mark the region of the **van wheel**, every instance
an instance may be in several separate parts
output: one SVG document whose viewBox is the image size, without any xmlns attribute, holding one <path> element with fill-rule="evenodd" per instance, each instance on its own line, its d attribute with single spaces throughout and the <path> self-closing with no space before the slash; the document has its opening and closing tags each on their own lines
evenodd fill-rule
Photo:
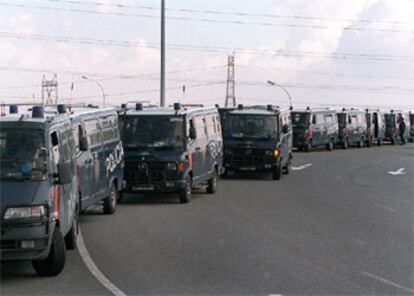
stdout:
<svg viewBox="0 0 414 296">
<path fill-rule="evenodd" d="M 306 144 L 305 149 L 306 152 L 310 152 L 312 149 L 312 142 L 310 141 Z"/>
<path fill-rule="evenodd" d="M 221 176 L 222 178 L 227 179 L 229 176 L 229 170 L 226 168 L 225 167 L 223 174 Z"/>
<path fill-rule="evenodd" d="M 283 173 L 287 175 L 290 174 L 291 158 L 290 156 L 286 164 L 286 165 L 283 170 Z"/>
<path fill-rule="evenodd" d="M 124 192 L 122 191 L 118 193 L 118 198 L 117 203 L 119 204 L 123 202 L 124 194 Z"/>
<path fill-rule="evenodd" d="M 358 148 L 362 148 L 363 146 L 363 140 L 361 137 L 359 141 L 357 144 L 357 146 Z"/>
<path fill-rule="evenodd" d="M 208 185 L 206 191 L 210 194 L 214 194 L 217 190 L 218 176 L 216 170 L 214 169 L 213 175 L 211 179 L 208 181 Z"/>
<path fill-rule="evenodd" d="M 327 149 L 328 151 L 332 151 L 334 147 L 334 143 L 333 139 L 330 139 L 327 145 Z"/>
<path fill-rule="evenodd" d="M 103 209 L 103 213 L 106 214 L 114 214 L 116 210 L 116 208 L 118 197 L 118 193 L 115 184 L 112 184 L 111 189 L 110 195 L 106 198 L 104 200 Z"/>
<path fill-rule="evenodd" d="M 181 203 L 187 203 L 191 201 L 192 191 L 192 183 L 191 176 L 189 175 L 186 176 L 186 181 L 185 188 L 182 189 L 180 193 L 179 191 L 179 198 Z"/>
<path fill-rule="evenodd" d="M 49 254 L 47 258 L 43 260 L 33 260 L 32 263 L 33 267 L 39 276 L 55 276 L 59 275 L 62 271 L 64 267 L 66 258 L 66 254 L 65 243 L 62 235 L 59 229 L 57 227 L 53 234 L 52 241 Z"/>
<path fill-rule="evenodd" d="M 72 224 L 72 226 L 70 230 L 66 235 L 64 239 L 65 241 L 66 249 L 69 250 L 75 250 L 77 247 L 77 236 L 79 232 L 79 223 L 78 225 L 79 219 L 79 212 L 77 207 L 76 211 Z"/>
<path fill-rule="evenodd" d="M 391 144 L 394 145 L 396 145 L 396 139 L 394 136 L 391 140 Z"/>
<path fill-rule="evenodd" d="M 367 147 L 372 147 L 372 138 L 370 137 L 367 141 L 366 143 Z"/>
<path fill-rule="evenodd" d="M 282 176 L 282 166 L 280 165 L 276 165 L 273 170 L 273 180 L 280 180 Z"/>
<path fill-rule="evenodd" d="M 380 138 L 377 142 L 378 147 L 379 146 L 382 146 L 383 144 L 383 140 L 381 139 Z"/>
<path fill-rule="evenodd" d="M 349 141 L 348 138 L 346 138 L 343 143 L 342 146 L 343 149 L 348 149 L 349 145 Z"/>
</svg>

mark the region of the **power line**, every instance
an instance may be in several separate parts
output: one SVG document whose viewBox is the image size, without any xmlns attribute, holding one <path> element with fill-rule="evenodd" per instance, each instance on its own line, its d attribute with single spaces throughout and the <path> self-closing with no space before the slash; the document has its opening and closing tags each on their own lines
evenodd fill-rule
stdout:
<svg viewBox="0 0 414 296">
<path fill-rule="evenodd" d="M 409 61 L 414 61 L 414 56 L 382 54 L 358 53 L 339 52 L 335 53 L 327 54 L 323 52 L 307 51 L 295 51 L 271 49 L 249 49 L 233 47 L 225 47 L 202 45 L 194 45 L 176 44 L 168 44 L 170 50 L 185 51 L 196 51 L 222 53 L 233 51 L 239 54 L 271 56 L 279 56 L 297 58 L 322 58 L 344 60 L 356 59 L 360 60 L 377 61 L 400 61 L 404 60 Z M 134 47 L 159 48 L 159 44 L 153 43 L 148 43 L 144 44 L 140 42 L 124 40 L 102 39 L 87 38 L 64 36 L 58 36 L 39 34 L 25 34 L 4 32 L 0 31 L 0 38 L 25 39 L 49 42 L 74 43 L 90 45 L 126 47 Z"/>
<path fill-rule="evenodd" d="M 385 24 L 390 25 L 414 25 L 414 23 L 410 23 L 398 21 L 382 21 L 366 19 L 332 19 L 328 18 L 311 16 L 295 15 L 285 15 L 277 14 L 261 13 L 257 13 L 234 11 L 200 10 L 202 9 L 174 8 L 166 8 L 167 11 L 172 11 L 188 13 L 203 13 L 213 15 L 231 15 L 239 17 L 260 17 L 282 19 L 305 20 L 317 21 L 338 22 L 365 23 Z M 117 3 L 117 4 L 100 2 L 96 1 L 86 1 L 64 0 L 49 0 L 50 2 L 61 3 L 66 3 L 80 5 L 92 5 L 108 7 L 123 8 L 135 8 L 148 10 L 155 11 L 159 11 L 160 7 L 137 5 L 129 4 L 129 5 Z"/>
<path fill-rule="evenodd" d="M 75 71 L 63 71 L 51 69 L 30 69 L 26 68 L 4 67 L 0 67 L 0 72 L 1 70 L 8 71 L 29 72 L 44 73 L 56 73 L 60 74 L 62 73 L 70 75 L 89 75 L 93 76 L 91 73 Z M 130 75 L 126 74 L 118 74 L 114 77 L 100 78 L 100 81 L 110 81 L 124 79 L 130 79 L 141 78 L 150 79 L 150 80 L 159 78 L 159 73 L 149 73 L 147 74 Z M 204 71 L 214 69 L 221 69 L 226 67 L 226 65 L 219 66 L 214 66 L 195 68 L 190 68 L 186 69 L 178 70 L 167 71 L 166 73 L 170 74 L 187 73 L 193 72 Z M 19 86 L 1 87 L 0 90 L 13 89 L 40 87 L 40 85 L 23 85 Z M 59 85 L 70 85 L 73 83 L 77 84 L 82 83 L 89 83 L 94 82 L 89 80 L 78 80 L 76 81 L 60 82 Z M 107 75 L 113 75 L 115 74 L 103 73 L 92 73 L 96 76 Z"/>
<path fill-rule="evenodd" d="M 300 74 L 306 73 L 305 74 L 319 75 L 324 76 L 349 77 L 353 78 L 358 77 L 369 79 L 372 79 L 379 80 L 377 79 L 395 80 L 414 81 L 414 77 L 412 78 L 403 77 L 385 76 L 369 75 L 353 73 L 346 73 L 330 72 L 311 70 L 295 70 L 283 68 L 273 67 L 263 67 L 259 66 L 251 65 L 236 64 L 237 67 L 245 68 L 250 70 L 271 71 L 277 71 L 282 73 L 285 72 L 290 72 Z"/>
<path fill-rule="evenodd" d="M 298 24 L 277 23 L 259 22 L 252 22 L 237 20 L 223 20 L 204 18 L 181 17 L 169 16 L 165 18 L 171 20 L 194 22 L 193 21 L 209 23 L 241 25 L 255 25 L 269 27 L 283 27 L 296 28 L 319 29 L 324 30 L 333 28 L 332 26 L 320 25 Z M 154 18 L 159 18 L 159 16 L 153 15 L 133 13 L 113 12 L 104 12 L 72 8 L 66 8 L 46 6 L 36 5 L 31 5 L 12 3 L 8 3 L 0 2 L 0 6 L 4 6 L 26 8 L 59 11 L 66 11 L 80 13 L 86 13 L 100 15 L 109 15 L 131 17 Z M 413 30 L 387 29 L 355 27 L 336 27 L 346 31 L 358 31 L 377 32 L 400 33 L 413 33 Z"/>
</svg>

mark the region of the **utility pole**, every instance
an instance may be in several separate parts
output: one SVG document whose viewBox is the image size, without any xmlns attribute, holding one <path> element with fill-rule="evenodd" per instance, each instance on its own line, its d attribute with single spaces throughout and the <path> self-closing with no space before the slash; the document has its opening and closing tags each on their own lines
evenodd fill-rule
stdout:
<svg viewBox="0 0 414 296">
<path fill-rule="evenodd" d="M 165 0 L 161 0 L 161 71 L 160 92 L 160 106 L 163 107 L 165 106 L 165 80 L 166 82 L 165 73 Z"/>
<path fill-rule="evenodd" d="M 227 84 L 226 95 L 225 107 L 229 107 L 229 101 L 232 101 L 232 106 L 234 107 L 236 106 L 235 87 L 235 57 L 234 53 L 228 56 Z"/>
<path fill-rule="evenodd" d="M 57 104 L 58 100 L 58 87 L 57 74 L 54 74 L 53 79 L 51 80 L 47 80 L 45 75 L 43 75 L 42 84 L 42 105 L 44 105 Z M 54 94 L 54 103 L 53 101 L 52 94 Z"/>
</svg>

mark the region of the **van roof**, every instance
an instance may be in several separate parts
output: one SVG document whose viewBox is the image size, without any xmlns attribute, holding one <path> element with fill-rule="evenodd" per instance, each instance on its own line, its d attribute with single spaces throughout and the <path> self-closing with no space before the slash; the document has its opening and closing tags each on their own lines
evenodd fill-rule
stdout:
<svg viewBox="0 0 414 296">
<path fill-rule="evenodd" d="M 152 116 L 172 116 L 181 115 L 179 116 L 201 113 L 206 113 L 217 112 L 217 109 L 213 107 L 184 107 L 177 111 L 172 107 L 144 107 L 143 110 L 130 109 L 126 110 L 124 114 L 129 115 Z"/>
</svg>

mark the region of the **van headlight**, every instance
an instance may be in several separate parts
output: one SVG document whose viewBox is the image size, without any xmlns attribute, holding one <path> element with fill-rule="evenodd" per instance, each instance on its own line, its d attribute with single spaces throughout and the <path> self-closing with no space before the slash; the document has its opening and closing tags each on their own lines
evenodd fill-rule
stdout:
<svg viewBox="0 0 414 296">
<path fill-rule="evenodd" d="M 167 170 L 172 171 L 176 171 L 177 169 L 177 164 L 174 162 L 171 162 L 167 163 Z"/>
<path fill-rule="evenodd" d="M 21 207 L 12 208 L 8 208 L 5 213 L 4 215 L 4 219 L 6 220 L 11 219 L 18 219 L 37 218 L 41 218 L 45 216 L 46 216 L 46 207 L 42 205 L 42 206 Z"/>
</svg>

